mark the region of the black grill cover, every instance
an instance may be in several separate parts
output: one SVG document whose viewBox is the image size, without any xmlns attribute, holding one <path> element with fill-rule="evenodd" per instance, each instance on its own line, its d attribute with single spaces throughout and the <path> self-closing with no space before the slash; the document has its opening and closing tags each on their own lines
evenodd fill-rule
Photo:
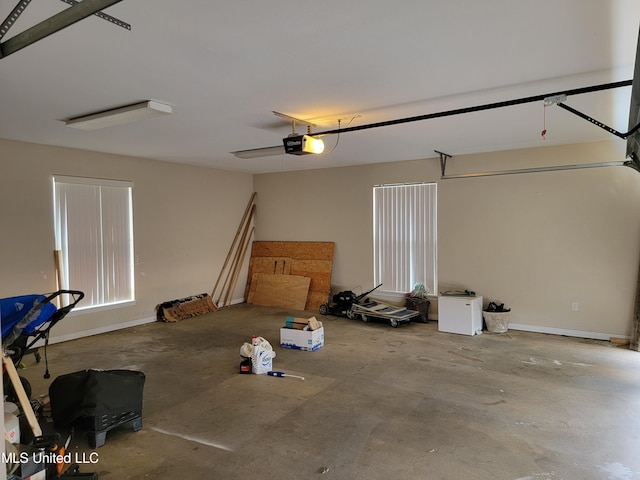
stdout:
<svg viewBox="0 0 640 480">
<path fill-rule="evenodd" d="M 127 370 L 86 370 L 59 376 L 53 381 L 49 388 L 52 416 L 56 427 L 70 427 L 79 419 L 89 417 L 100 417 L 106 415 L 117 415 L 127 412 L 135 412 L 141 415 L 145 377 L 144 372 Z"/>
</svg>

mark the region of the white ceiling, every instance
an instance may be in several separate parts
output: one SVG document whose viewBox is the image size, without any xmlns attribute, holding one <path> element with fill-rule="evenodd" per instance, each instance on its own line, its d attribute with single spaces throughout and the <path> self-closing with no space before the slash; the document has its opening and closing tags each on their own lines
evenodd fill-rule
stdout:
<svg viewBox="0 0 640 480">
<path fill-rule="evenodd" d="M 297 1 L 125 0 L 103 11 L 133 26 L 130 32 L 94 15 L 0 60 L 0 137 L 4 138 L 253 173 L 293 170 L 437 157 L 434 149 L 455 155 L 507 149 L 593 141 L 616 137 L 554 106 L 544 109 L 543 102 L 346 133 L 324 137 L 328 152 L 320 156 L 283 155 L 247 160 L 238 159 L 228 152 L 281 144 L 292 126 L 273 115 L 273 110 L 317 123 L 316 131 L 343 128 L 617 81 L 632 79 L 640 18 L 640 3 L 636 0 L 351 0 Z M 64 119 L 149 99 L 171 104 L 174 114 L 94 131 L 84 131 L 65 127 Z M 630 86 L 570 97 L 566 103 L 619 130 L 627 131 Z M 60 0 L 32 1 L 3 41 L 70 6 Z M 19 0 L 5 0 L 0 7 L 0 21 L 8 15 Z M 541 137 L 546 112 L 547 136 Z"/>
</svg>

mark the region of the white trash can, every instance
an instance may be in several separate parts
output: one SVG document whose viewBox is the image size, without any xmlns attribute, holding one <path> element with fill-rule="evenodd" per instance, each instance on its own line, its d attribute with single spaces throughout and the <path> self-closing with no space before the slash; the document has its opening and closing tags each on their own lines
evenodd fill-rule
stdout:
<svg viewBox="0 0 640 480">
<path fill-rule="evenodd" d="M 510 311 L 504 312 L 491 312 L 483 311 L 483 315 L 488 331 L 494 333 L 502 333 L 507 332 L 510 318 Z"/>
</svg>

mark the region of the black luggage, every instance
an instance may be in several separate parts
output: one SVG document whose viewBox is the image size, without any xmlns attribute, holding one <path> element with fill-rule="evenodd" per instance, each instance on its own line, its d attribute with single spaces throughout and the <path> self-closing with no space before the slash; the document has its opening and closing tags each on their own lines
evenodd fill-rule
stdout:
<svg viewBox="0 0 640 480">
<path fill-rule="evenodd" d="M 64 428 L 75 426 L 88 429 L 90 443 L 93 448 L 99 447 L 105 443 L 107 430 L 131 421 L 135 432 L 142 428 L 142 409 L 145 374 L 139 371 L 125 370 L 85 370 L 60 376 L 51 383 L 49 390 L 52 417 L 57 428 Z"/>
</svg>

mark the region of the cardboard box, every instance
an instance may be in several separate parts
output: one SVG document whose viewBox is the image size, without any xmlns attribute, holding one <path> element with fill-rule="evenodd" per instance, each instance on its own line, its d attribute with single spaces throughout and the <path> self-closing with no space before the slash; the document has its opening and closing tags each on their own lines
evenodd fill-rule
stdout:
<svg viewBox="0 0 640 480">
<path fill-rule="evenodd" d="M 286 319 L 286 323 L 285 327 L 287 328 L 301 330 L 305 329 L 308 325 L 309 320 L 304 318 L 288 317 Z"/>
<path fill-rule="evenodd" d="M 309 351 L 314 351 L 320 348 L 324 345 L 324 329 L 320 328 L 312 331 L 303 331 L 295 329 L 281 328 L 280 331 L 280 347 Z"/>
<path fill-rule="evenodd" d="M 306 327 L 307 329 L 307 325 L 297 323 L 289 324 L 287 323 L 286 327 L 284 328 L 300 330 L 305 330 Z"/>
<path fill-rule="evenodd" d="M 308 319 L 308 325 L 311 330 L 316 330 L 323 327 L 322 322 L 318 321 L 315 317 L 312 317 Z"/>
<path fill-rule="evenodd" d="M 316 330 L 322 327 L 322 322 L 318 321 L 315 317 L 306 318 L 292 317 L 286 317 L 286 321 L 285 328 L 291 328 L 301 330 Z"/>
</svg>

